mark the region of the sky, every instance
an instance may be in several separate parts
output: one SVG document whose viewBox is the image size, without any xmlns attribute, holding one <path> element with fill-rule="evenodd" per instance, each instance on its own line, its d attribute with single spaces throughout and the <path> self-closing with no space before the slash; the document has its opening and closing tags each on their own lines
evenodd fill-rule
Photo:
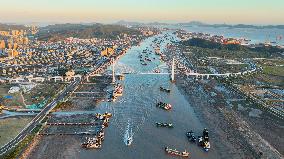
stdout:
<svg viewBox="0 0 284 159">
<path fill-rule="evenodd" d="M 246 24 L 284 24 L 284 0 L 0 0 L 0 22 L 9 22 L 20 23 L 31 22 L 64 23 L 69 22 L 73 23 L 86 22 L 91 22 L 112 23 L 120 20 L 146 22 L 155 22 L 153 21 L 173 23 L 178 22 L 200 21 L 208 23 L 218 23 L 237 24 L 241 23 Z"/>
</svg>

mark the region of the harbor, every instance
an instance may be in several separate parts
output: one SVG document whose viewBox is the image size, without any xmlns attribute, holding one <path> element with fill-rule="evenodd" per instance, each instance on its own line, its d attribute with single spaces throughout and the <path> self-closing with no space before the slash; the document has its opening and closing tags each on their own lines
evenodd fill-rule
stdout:
<svg viewBox="0 0 284 159">
<path fill-rule="evenodd" d="M 172 158 L 166 155 L 163 148 L 166 146 L 182 150 L 186 147 L 192 158 L 198 158 L 202 157 L 211 158 L 217 158 L 218 153 L 213 147 L 208 154 L 201 147 L 193 146 L 189 143 L 184 134 L 191 129 L 202 132 L 205 126 L 198 118 L 198 114 L 195 113 L 190 104 L 173 83 L 170 82 L 169 74 L 144 74 L 141 76 L 142 73 L 150 73 L 158 67 L 161 73 L 169 72 L 168 66 L 160 60 L 160 55 L 153 53 L 148 55 L 151 61 L 147 61 L 147 65 L 141 65 L 139 56 L 146 48 L 150 52 L 154 52 L 155 39 L 164 37 L 152 37 L 147 39 L 139 46 L 130 48 L 125 55 L 120 60 L 116 62 L 115 71 L 117 73 L 133 72 L 125 75 L 124 80 L 118 81 L 123 87 L 123 94 L 114 101 L 103 101 L 92 107 L 83 106 L 87 103 L 82 100 L 81 103 L 83 107 L 80 111 L 109 112 L 113 114 L 110 125 L 107 129 L 103 147 L 100 151 L 88 150 L 81 149 L 79 144 L 71 146 L 69 142 L 60 140 L 55 136 L 43 137 L 43 142 L 31 153 L 31 157 L 42 156 L 48 156 L 49 152 L 53 151 L 54 156 L 58 155 L 61 156 L 57 151 L 51 148 L 51 144 L 56 144 L 59 140 L 63 146 L 69 152 L 75 153 L 80 158 L 92 158 L 93 155 L 100 159 L 106 154 L 115 159 L 117 155 L 127 158 L 139 157 L 142 158 Z M 175 124 L 173 128 L 169 129 L 158 129 L 156 125 L 152 123 L 156 121 L 161 121 Z M 164 102 L 173 106 L 173 110 L 168 112 L 156 106 L 157 102 Z M 78 140 L 74 143 L 83 143 L 85 138 L 76 137 L 71 140 Z M 49 144 L 49 148 L 42 151 L 42 144 Z M 76 101 L 76 106 L 79 111 L 80 106 L 80 102 Z M 113 86 L 110 84 L 106 90 L 112 90 Z M 167 40 L 161 47 L 166 47 Z M 159 88 L 163 85 L 163 89 Z M 85 130 L 93 128 L 90 127 Z"/>
<path fill-rule="evenodd" d="M 166 31 L 161 34 L 145 39 L 140 45 L 132 47 L 116 61 L 111 61 L 107 69 L 99 75 L 90 76 L 86 83 L 81 83 L 78 87 L 47 121 L 45 128 L 39 133 L 38 138 L 42 141 L 26 154 L 32 158 L 50 158 L 73 156 L 80 158 L 103 158 L 107 154 L 111 159 L 121 155 L 125 158 L 171 158 L 175 156 L 197 158 L 240 158 L 247 156 L 260 156 L 263 150 L 267 151 L 268 156 L 274 154 L 266 146 L 258 147 L 252 146 L 260 139 L 243 124 L 243 119 L 233 120 L 237 116 L 227 108 L 225 96 L 233 96 L 238 100 L 240 96 L 229 90 L 222 95 L 213 87 L 215 83 L 209 83 L 209 78 L 187 77 L 196 73 L 189 70 L 192 64 L 187 62 L 176 48 L 170 46 L 178 39 L 172 31 Z M 105 132 L 101 125 L 93 121 L 96 113 L 105 113 L 105 111 L 112 114 L 111 122 Z M 52 146 L 57 145 L 66 150 L 63 154 Z M 224 136 L 230 140 L 222 140 Z M 241 133 L 240 129 L 247 130 Z M 218 123 L 216 128 L 214 123 Z"/>
<path fill-rule="evenodd" d="M 283 11 L 284 1 L 274 0 L 261 2 L 241 0 L 236 1 L 212 0 L 193 1 L 187 0 L 167 0 L 163 1 L 143 0 L 117 0 L 43 1 L 3 0 L 1 9 L 0 26 L 0 159 L 187 159 L 284 159 L 284 30 Z"/>
</svg>

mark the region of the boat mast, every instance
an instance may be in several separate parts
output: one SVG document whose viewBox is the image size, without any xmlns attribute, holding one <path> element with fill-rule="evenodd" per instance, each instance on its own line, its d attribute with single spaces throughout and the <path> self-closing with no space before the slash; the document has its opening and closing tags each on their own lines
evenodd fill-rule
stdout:
<svg viewBox="0 0 284 159">
<path fill-rule="evenodd" d="M 114 84 L 116 82 L 115 77 L 115 72 L 114 68 L 115 62 L 113 58 L 112 61 L 112 83 Z"/>
</svg>

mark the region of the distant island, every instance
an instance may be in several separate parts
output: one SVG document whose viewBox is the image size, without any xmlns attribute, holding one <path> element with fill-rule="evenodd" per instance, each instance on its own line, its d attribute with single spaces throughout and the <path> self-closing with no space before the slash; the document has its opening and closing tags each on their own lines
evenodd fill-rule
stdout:
<svg viewBox="0 0 284 159">
<path fill-rule="evenodd" d="M 245 28 L 262 29 L 272 29 L 270 28 L 284 29 L 284 25 L 262 25 L 264 26 L 256 25 L 239 24 L 234 25 L 226 24 L 207 24 L 202 22 L 196 21 L 190 21 L 192 22 L 184 23 L 178 23 L 178 25 L 189 26 L 194 26 L 209 27 L 213 27 L 218 28 L 222 27 L 233 28 Z"/>
<path fill-rule="evenodd" d="M 212 27 L 219 28 L 223 27 L 230 28 L 246 28 L 263 29 L 272 29 L 270 28 L 284 29 L 284 25 L 257 25 L 239 24 L 234 25 L 228 24 L 209 24 L 198 21 L 194 21 L 183 23 L 169 23 L 153 22 L 145 23 L 139 22 L 127 21 L 121 20 L 113 24 L 120 25 L 129 25 L 133 26 L 146 25 L 157 25 L 155 26 L 162 25 L 174 25 L 191 26 L 208 27 Z"/>
</svg>

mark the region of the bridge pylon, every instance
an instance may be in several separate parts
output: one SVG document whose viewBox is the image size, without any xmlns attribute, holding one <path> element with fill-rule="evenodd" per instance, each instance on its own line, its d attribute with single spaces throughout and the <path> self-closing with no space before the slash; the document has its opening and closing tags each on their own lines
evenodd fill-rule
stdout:
<svg viewBox="0 0 284 159">
<path fill-rule="evenodd" d="M 116 60 L 112 59 L 112 82 L 114 85 L 116 81 L 115 76 L 115 61 Z"/>
<path fill-rule="evenodd" d="M 175 74 L 174 76 L 175 72 L 175 58 L 173 58 L 172 62 L 171 75 L 171 82 L 174 83 L 175 81 Z"/>
</svg>

